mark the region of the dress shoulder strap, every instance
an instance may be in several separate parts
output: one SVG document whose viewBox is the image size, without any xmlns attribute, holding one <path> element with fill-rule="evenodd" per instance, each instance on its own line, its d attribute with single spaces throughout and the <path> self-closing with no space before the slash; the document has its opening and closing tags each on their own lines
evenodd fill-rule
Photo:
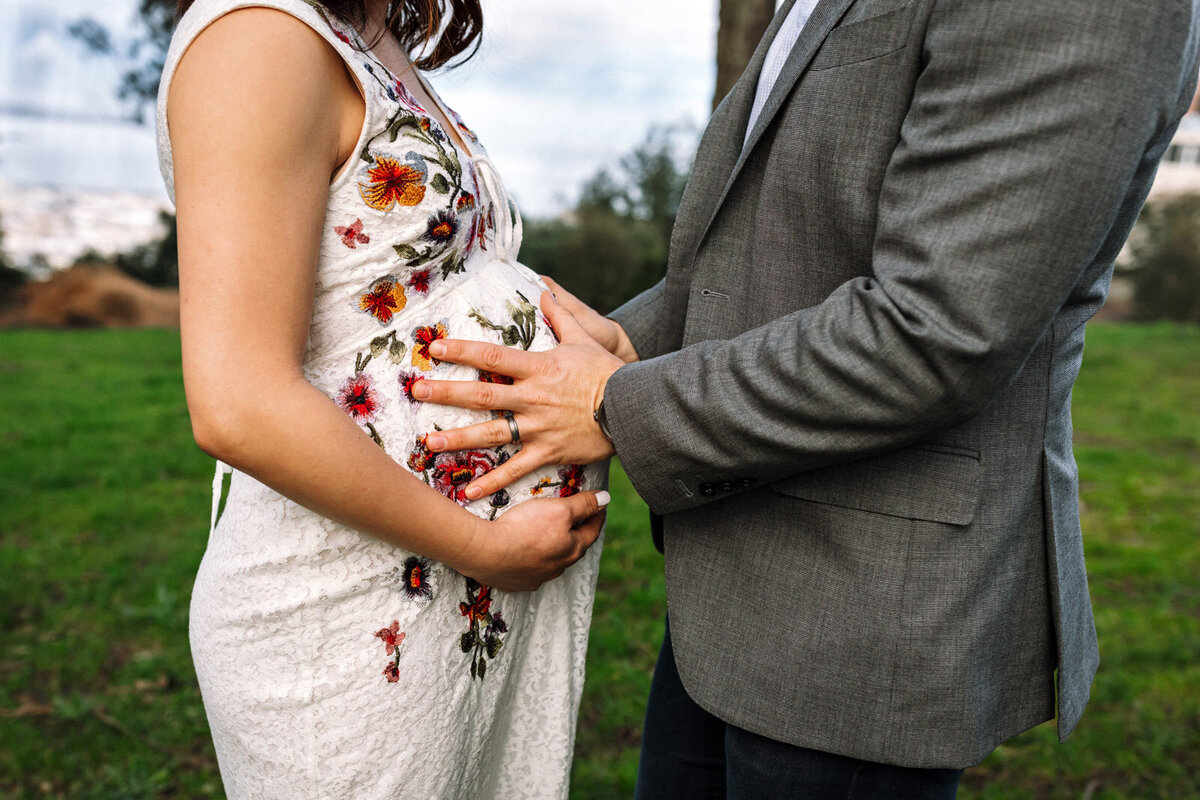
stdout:
<svg viewBox="0 0 1200 800">
<path fill-rule="evenodd" d="M 361 68 L 361 52 L 351 40 L 358 41 L 357 35 L 337 20 L 316 0 L 196 0 L 177 24 L 164 64 L 156 102 L 156 130 L 159 164 L 169 197 L 174 202 L 173 165 L 166 114 L 168 92 L 176 69 L 185 52 L 195 39 L 214 22 L 229 13 L 243 8 L 262 7 L 282 11 L 305 23 L 325 39 L 344 60 L 353 75 L 357 76 Z M 369 105 L 371 100 L 368 92 L 366 99 Z"/>
</svg>

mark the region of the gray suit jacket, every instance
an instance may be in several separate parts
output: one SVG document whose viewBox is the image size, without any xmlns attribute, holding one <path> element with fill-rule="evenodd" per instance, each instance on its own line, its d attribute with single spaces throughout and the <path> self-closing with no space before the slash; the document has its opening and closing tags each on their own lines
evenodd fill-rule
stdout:
<svg viewBox="0 0 1200 800">
<path fill-rule="evenodd" d="M 820 0 L 744 150 L 743 137 L 765 49 L 791 4 L 785 3 L 741 81 L 717 109 L 703 138 L 678 216 L 666 279 L 614 313 L 643 358 L 610 378 L 605 403 L 618 454 L 639 493 L 664 521 L 670 623 L 681 677 L 698 703 L 732 724 L 796 745 L 913 767 L 960 767 L 980 761 L 1000 742 L 1055 715 L 1064 738 L 1080 718 L 1099 658 L 1086 581 L 1071 438 L 1070 395 L 1083 356 L 1084 324 L 1105 301 L 1113 262 L 1143 202 L 1158 162 L 1196 86 L 1197 30 L 1194 0 Z"/>
</svg>

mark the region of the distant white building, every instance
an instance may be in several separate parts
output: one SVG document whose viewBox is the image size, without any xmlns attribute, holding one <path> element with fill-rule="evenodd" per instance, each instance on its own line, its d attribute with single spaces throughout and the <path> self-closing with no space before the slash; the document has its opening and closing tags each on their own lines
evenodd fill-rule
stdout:
<svg viewBox="0 0 1200 800">
<path fill-rule="evenodd" d="M 1184 117 L 1174 138 L 1162 160 L 1150 195 L 1151 199 L 1165 195 L 1193 193 L 1200 194 L 1200 113 L 1193 111 Z"/>
<path fill-rule="evenodd" d="M 165 232 L 159 213 L 170 206 L 159 197 L 127 192 L 73 190 L 41 186 L 18 186 L 0 182 L 0 223 L 3 227 L 3 251 L 14 264 L 25 265 L 38 256 L 54 269 L 65 268 L 86 252 L 93 251 L 105 256 L 110 256 L 161 237 Z"/>
</svg>

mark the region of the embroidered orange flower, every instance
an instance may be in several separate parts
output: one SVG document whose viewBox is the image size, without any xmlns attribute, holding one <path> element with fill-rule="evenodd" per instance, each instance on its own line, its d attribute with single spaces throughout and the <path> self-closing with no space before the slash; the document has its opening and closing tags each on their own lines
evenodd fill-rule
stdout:
<svg viewBox="0 0 1200 800">
<path fill-rule="evenodd" d="M 443 321 L 430 326 L 416 328 L 413 334 L 414 344 L 411 350 L 413 366 L 423 371 L 431 371 L 434 365 L 442 362 L 431 357 L 429 353 L 429 346 L 433 341 L 446 338 L 448 334 L 447 324 Z"/>
<path fill-rule="evenodd" d="M 427 230 L 423 237 L 426 240 L 438 244 L 443 244 L 451 240 L 457 234 L 459 225 L 457 217 L 447 211 L 443 210 L 427 219 Z"/>
<path fill-rule="evenodd" d="M 405 163 L 386 156 L 377 156 L 374 166 L 367 170 L 368 182 L 359 184 L 361 196 L 368 205 L 377 210 L 386 212 L 392 209 L 394 205 L 409 206 L 416 206 L 424 199 L 426 191 L 424 183 L 428 172 L 423 158 L 414 153 L 409 153 L 409 162 Z"/>
<path fill-rule="evenodd" d="M 392 320 L 393 316 L 405 307 L 407 299 L 404 291 L 395 277 L 390 275 L 379 279 L 372 283 L 367 292 L 360 296 L 358 302 L 358 309 L 374 317 L 382 324 L 387 324 Z"/>
</svg>

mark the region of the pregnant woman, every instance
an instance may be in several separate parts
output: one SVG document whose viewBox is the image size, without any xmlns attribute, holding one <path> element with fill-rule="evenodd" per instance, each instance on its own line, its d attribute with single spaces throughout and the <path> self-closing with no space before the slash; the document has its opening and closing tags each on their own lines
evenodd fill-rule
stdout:
<svg viewBox="0 0 1200 800">
<path fill-rule="evenodd" d="M 184 378 L 195 437 L 202 448 L 233 468 L 228 497 L 200 567 L 191 604 L 190 642 L 226 790 L 231 798 L 565 798 L 599 550 L 604 475 L 594 468 L 559 466 L 527 476 L 509 489 L 471 501 L 463 491 L 471 480 L 505 462 L 519 449 L 520 417 L 509 417 L 512 443 L 460 453 L 433 453 L 424 445 L 427 433 L 491 418 L 489 414 L 421 403 L 411 390 L 424 377 L 509 382 L 505 376 L 439 362 L 428 349 L 437 338 L 468 338 L 534 351 L 554 347 L 556 338 L 536 307 L 545 285 L 515 260 L 522 230 L 517 212 L 479 141 L 420 76 L 468 50 L 482 31 L 478 0 L 327 0 L 187 0 L 165 65 L 158 107 L 160 161 L 178 211 Z"/>
</svg>

